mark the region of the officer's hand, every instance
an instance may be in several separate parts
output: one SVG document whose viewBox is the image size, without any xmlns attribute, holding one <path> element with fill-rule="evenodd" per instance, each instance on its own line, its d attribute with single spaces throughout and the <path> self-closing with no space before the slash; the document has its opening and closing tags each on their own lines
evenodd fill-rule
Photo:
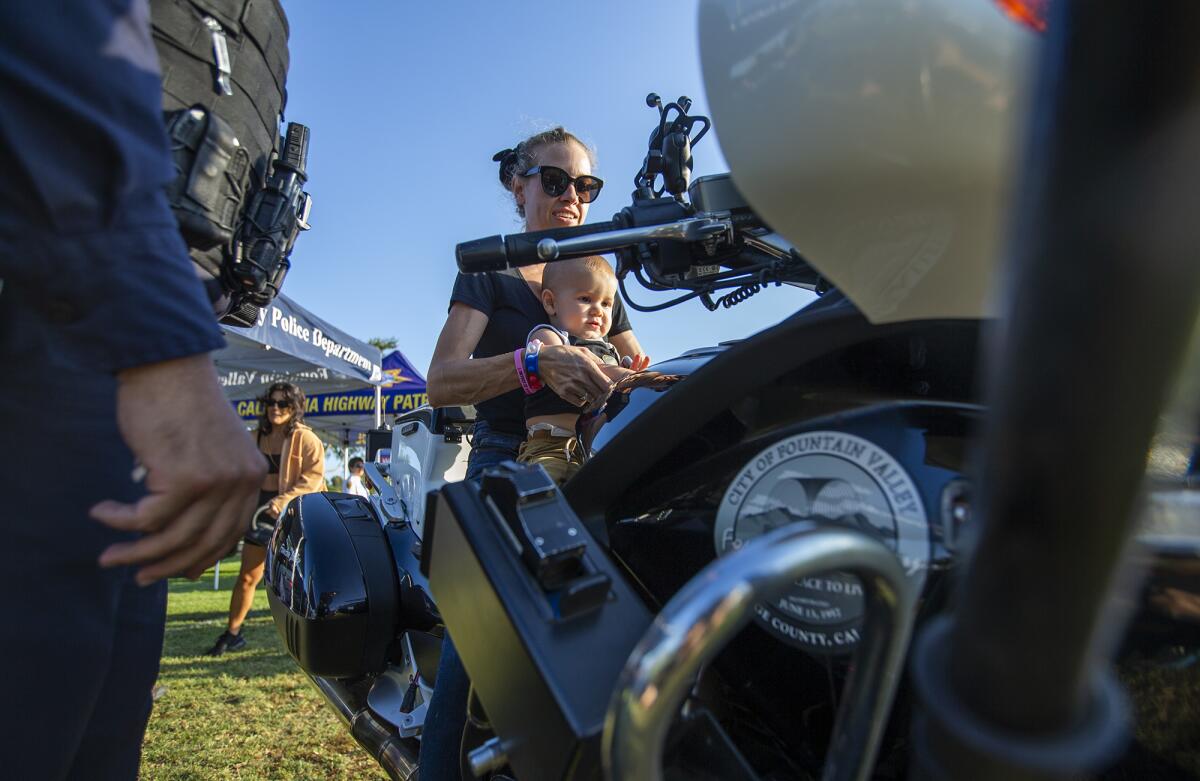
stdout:
<svg viewBox="0 0 1200 781">
<path fill-rule="evenodd" d="M 205 354 L 133 368 L 118 374 L 117 419 L 120 433 L 146 471 L 144 481 L 149 494 L 133 505 L 104 500 L 90 510 L 92 517 L 115 529 L 144 532 L 137 541 L 111 544 L 100 556 L 101 567 L 142 564 L 136 579 L 142 586 L 179 572 L 195 579 L 246 532 L 266 470 L 265 461 L 221 391 L 211 359 Z"/>
</svg>

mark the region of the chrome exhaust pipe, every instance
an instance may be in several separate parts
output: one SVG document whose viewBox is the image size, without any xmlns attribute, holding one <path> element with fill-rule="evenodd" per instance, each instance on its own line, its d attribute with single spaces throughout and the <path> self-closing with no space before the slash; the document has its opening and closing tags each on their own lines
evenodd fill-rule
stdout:
<svg viewBox="0 0 1200 781">
<path fill-rule="evenodd" d="M 391 781 L 413 781 L 417 776 L 419 744 L 415 739 L 401 737 L 395 727 L 378 718 L 365 705 L 365 691 L 360 698 L 350 687 L 337 680 L 309 675 L 311 680 L 342 721 L 348 726 L 353 737 L 378 763 L 387 773 Z"/>
<path fill-rule="evenodd" d="M 896 555 L 876 539 L 852 530 L 822 528 L 807 522 L 789 525 L 760 537 L 706 567 L 667 603 L 632 653 L 620 677 L 606 717 L 601 755 L 607 779 L 615 781 L 659 781 L 662 777 L 663 748 L 668 729 L 700 671 L 750 622 L 756 604 L 781 596 L 798 578 L 836 570 L 853 573 L 863 581 L 865 603 L 864 629 L 841 700 L 826 761 L 824 779 L 866 779 L 870 773 L 901 672 L 912 629 L 915 594 Z"/>
</svg>

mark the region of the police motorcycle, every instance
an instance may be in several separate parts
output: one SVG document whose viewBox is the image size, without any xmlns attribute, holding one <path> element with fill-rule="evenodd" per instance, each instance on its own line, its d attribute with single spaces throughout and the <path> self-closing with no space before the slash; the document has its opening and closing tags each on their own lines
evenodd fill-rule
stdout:
<svg viewBox="0 0 1200 781">
<path fill-rule="evenodd" d="M 288 650 L 391 778 L 412 778 L 446 627 L 472 680 L 463 766 L 479 778 L 1065 778 L 1106 766 L 1124 752 L 1127 706 L 1093 645 L 1125 542 L 1157 410 L 1195 311 L 1194 274 L 1167 301 L 1112 297 L 1113 279 L 1080 275 L 1079 260 L 1013 266 L 1006 299 L 991 284 L 1016 165 L 1010 143 L 1031 94 L 1026 71 L 1039 45 L 1040 5 L 978 1 L 760 3 L 704 0 L 700 13 L 701 48 L 710 100 L 734 174 L 690 180 L 691 150 L 710 125 L 683 97 L 659 109 L 631 204 L 605 223 L 461 243 L 458 267 L 468 273 L 615 252 L 624 299 L 628 280 L 712 308 L 740 303 L 766 284 L 804 285 L 823 294 L 813 304 L 746 340 L 691 352 L 652 368 L 681 380 L 612 397 L 590 442 L 591 459 L 561 491 L 539 470 L 504 464 L 475 484 L 461 481 L 470 411 L 422 409 L 397 421 L 389 465 L 368 464 L 371 500 L 326 493 L 293 501 L 274 531 L 266 574 L 272 613 Z M 1074 139 L 1080 112 L 1097 128 L 1105 107 L 1088 108 L 1098 87 L 1079 73 L 1119 74 L 1119 59 L 1097 59 L 1139 13 L 1133 2 L 1099 15 L 1069 4 L 1054 19 L 1093 37 L 1062 49 L 1064 96 L 1044 91 L 1034 109 L 1063 118 L 1061 138 Z M 1151 506 L 1157 525 L 1136 548 L 1154 578 L 1200 558 L 1196 513 L 1166 499 Z M 1150 615 L 1132 599 L 1138 649 L 1195 647 L 1183 624 Z M 1137 378 L 1114 380 L 1111 364 L 1055 335 L 1081 333 L 1134 351 Z M 1080 182 L 1051 166 L 1036 204 L 1055 215 Z M 1097 233 L 1086 260 L 1098 269 L 1134 273 Z M 1074 229 L 1029 212 L 1030 243 Z M 995 313 L 1016 324 L 989 348 L 980 333 Z M 1132 52 L 1154 37 L 1144 29 L 1123 43 Z M 1179 86 L 1158 96 L 1164 106 L 1185 92 Z M 1087 395 L 1063 396 L 1087 380 Z M 1172 669 L 1189 676 L 1185 654 Z M 1129 99 L 1133 79 L 1114 90 Z M 1064 296 L 1064 277 L 1081 289 Z"/>
</svg>

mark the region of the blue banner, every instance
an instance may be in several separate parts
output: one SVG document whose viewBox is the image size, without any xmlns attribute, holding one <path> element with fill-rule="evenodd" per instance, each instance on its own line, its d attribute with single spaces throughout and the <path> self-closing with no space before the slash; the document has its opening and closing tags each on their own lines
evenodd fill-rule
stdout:
<svg viewBox="0 0 1200 781">
<path fill-rule="evenodd" d="M 305 420 L 327 416 L 347 416 L 360 415 L 374 417 L 375 395 L 373 390 L 342 393 L 324 394 L 307 397 Z M 409 411 L 428 404 L 428 394 L 424 392 L 398 392 L 385 389 L 381 393 L 382 415 L 394 415 Z M 255 420 L 261 415 L 261 403 L 255 399 L 234 402 L 237 414 L 244 419 Z"/>
<path fill-rule="evenodd" d="M 318 393 L 307 396 L 305 418 L 314 428 L 334 430 L 364 430 L 374 426 L 375 392 L 372 388 L 331 393 Z M 397 349 L 382 358 L 381 413 L 385 416 L 394 416 L 428 404 L 425 379 Z M 236 413 L 245 420 L 257 420 L 262 412 L 261 405 L 257 398 L 233 400 Z"/>
</svg>

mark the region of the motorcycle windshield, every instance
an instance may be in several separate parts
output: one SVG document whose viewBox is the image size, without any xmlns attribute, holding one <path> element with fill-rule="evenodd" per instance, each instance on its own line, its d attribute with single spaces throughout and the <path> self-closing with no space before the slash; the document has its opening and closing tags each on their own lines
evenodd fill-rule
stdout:
<svg viewBox="0 0 1200 781">
<path fill-rule="evenodd" d="M 699 22 L 701 57 L 708 100 L 723 150 L 738 188 L 758 213 L 875 323 L 932 318 L 981 318 L 994 314 L 995 278 L 1018 137 L 1026 100 L 1025 75 L 1037 36 L 986 0 L 962 2 L 955 0 L 839 0 L 701 0 Z"/>
</svg>

